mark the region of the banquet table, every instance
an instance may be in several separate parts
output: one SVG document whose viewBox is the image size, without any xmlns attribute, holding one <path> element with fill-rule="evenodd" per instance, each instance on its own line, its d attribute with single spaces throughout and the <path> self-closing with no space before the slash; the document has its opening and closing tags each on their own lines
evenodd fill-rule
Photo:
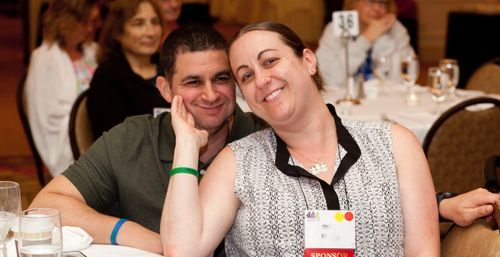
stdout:
<svg viewBox="0 0 500 257">
<path fill-rule="evenodd" d="M 337 100 L 343 98 L 345 94 L 343 89 L 338 89 L 321 92 L 326 103 L 331 103 L 335 105 L 337 112 L 342 119 L 350 120 L 371 121 L 387 121 L 400 124 L 406 127 L 412 131 L 422 143 L 427 133 L 440 114 L 456 104 L 475 97 L 485 96 L 500 99 L 500 95 L 491 94 L 487 94 L 481 91 L 465 90 L 457 89 L 456 96 L 450 97 L 439 105 L 440 113 L 435 112 L 437 105 L 433 100 L 428 88 L 417 85 L 413 88 L 419 100 L 410 106 L 406 104 L 407 89 L 402 85 L 393 84 L 381 86 L 376 97 L 364 97 L 359 105 L 340 105 L 336 104 Z M 239 92 L 237 95 L 237 102 L 243 111 L 251 111 L 247 104 Z"/>
</svg>

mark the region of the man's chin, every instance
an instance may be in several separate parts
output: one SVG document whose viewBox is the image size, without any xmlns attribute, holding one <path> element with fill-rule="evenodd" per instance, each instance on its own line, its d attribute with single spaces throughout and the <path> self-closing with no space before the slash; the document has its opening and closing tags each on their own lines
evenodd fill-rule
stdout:
<svg viewBox="0 0 500 257">
<path fill-rule="evenodd" d="M 199 123 L 196 124 L 200 124 L 196 126 L 200 129 L 203 129 L 207 131 L 210 134 L 214 134 L 221 130 L 227 123 L 228 122 L 227 119 L 222 119 L 218 120 L 210 121 L 206 121 Z"/>
</svg>

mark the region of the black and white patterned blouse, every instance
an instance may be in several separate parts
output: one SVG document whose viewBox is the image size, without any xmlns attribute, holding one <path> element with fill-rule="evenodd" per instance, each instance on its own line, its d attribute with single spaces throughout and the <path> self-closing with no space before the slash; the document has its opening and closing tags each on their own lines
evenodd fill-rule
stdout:
<svg viewBox="0 0 500 257">
<path fill-rule="evenodd" d="M 229 145 L 235 153 L 237 165 L 236 171 L 235 194 L 241 203 L 234 224 L 226 237 L 226 252 L 228 256 L 303 256 L 304 240 L 304 209 L 335 209 L 331 204 L 331 186 L 301 172 L 291 173 L 278 169 L 276 156 L 281 154 L 276 143 L 280 141 L 271 128 L 254 133 Z M 339 166 L 343 166 L 344 159 L 352 159 L 353 163 L 349 165 L 345 174 L 333 183 L 334 191 L 338 197 L 337 203 L 342 210 L 352 210 L 356 212 L 356 256 L 404 256 L 403 239 L 403 223 L 395 161 L 393 155 L 391 131 L 389 123 L 349 121 L 341 121 L 329 105 L 336 121 L 339 144 L 339 154 L 336 158 L 336 174 L 340 172 Z M 298 161 L 288 157 L 288 164 L 301 165 Z M 357 147 L 358 156 L 351 155 L 353 144 Z M 338 130 L 343 131 L 352 142 L 347 141 Z"/>
</svg>

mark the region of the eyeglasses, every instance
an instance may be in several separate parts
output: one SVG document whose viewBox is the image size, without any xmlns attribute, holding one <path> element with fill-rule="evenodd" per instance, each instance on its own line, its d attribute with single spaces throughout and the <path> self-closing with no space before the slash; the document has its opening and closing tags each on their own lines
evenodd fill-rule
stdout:
<svg viewBox="0 0 500 257">
<path fill-rule="evenodd" d="M 378 4 L 379 5 L 383 5 L 385 7 L 391 6 L 390 5 L 391 2 L 388 0 L 363 0 L 364 3 L 371 6 L 374 5 Z"/>
</svg>

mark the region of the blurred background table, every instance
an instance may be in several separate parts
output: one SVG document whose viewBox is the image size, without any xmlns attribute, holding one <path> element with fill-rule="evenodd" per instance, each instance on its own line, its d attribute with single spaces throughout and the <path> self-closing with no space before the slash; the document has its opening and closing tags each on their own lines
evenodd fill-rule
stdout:
<svg viewBox="0 0 500 257">
<path fill-rule="evenodd" d="M 337 100 L 343 98 L 345 93 L 343 89 L 337 89 L 333 91 L 325 91 L 322 93 L 326 103 L 332 103 L 336 108 L 337 112 L 341 118 L 349 120 L 372 121 L 386 121 L 398 123 L 406 127 L 412 131 L 422 143 L 432 124 L 436 121 L 440 114 L 435 113 L 436 108 L 436 104 L 432 99 L 427 87 L 415 86 L 415 90 L 419 99 L 418 103 L 414 106 L 407 106 L 406 101 L 407 89 L 401 85 L 388 85 L 380 90 L 376 98 L 365 98 L 361 100 L 361 104 L 349 106 L 340 106 L 336 104 Z M 488 96 L 500 99 L 500 95 L 491 94 L 487 94 L 481 91 L 465 90 L 457 89 L 457 97 L 450 98 L 444 102 L 440 103 L 439 107 L 442 113 L 452 106 L 471 98 L 482 96 Z M 252 111 L 238 92 L 237 102 L 243 111 Z"/>
</svg>

